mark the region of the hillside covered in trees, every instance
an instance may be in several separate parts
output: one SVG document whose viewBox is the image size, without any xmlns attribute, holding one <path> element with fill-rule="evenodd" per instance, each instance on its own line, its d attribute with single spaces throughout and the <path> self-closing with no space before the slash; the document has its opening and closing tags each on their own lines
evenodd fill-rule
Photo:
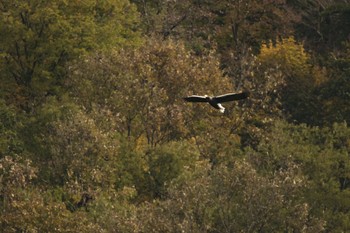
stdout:
<svg viewBox="0 0 350 233">
<path fill-rule="evenodd" d="M 248 232 L 350 232 L 350 39 L 350 1 L 345 0 L 70 0 L 0 0 L 0 232 L 146 232 L 196 232 L 201 233 Z M 217 95 L 245 90 L 251 92 L 248 99 L 224 104 L 227 111 L 223 114 L 206 104 L 186 103 L 182 97 L 194 94 Z"/>
</svg>

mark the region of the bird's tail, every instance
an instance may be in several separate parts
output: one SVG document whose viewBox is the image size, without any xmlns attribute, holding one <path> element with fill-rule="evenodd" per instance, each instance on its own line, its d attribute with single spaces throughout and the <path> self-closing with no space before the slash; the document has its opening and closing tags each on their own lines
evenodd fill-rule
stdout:
<svg viewBox="0 0 350 233">
<path fill-rule="evenodd" d="M 225 108 L 220 104 L 218 104 L 219 108 L 220 108 L 220 112 L 223 113 L 225 113 Z"/>
</svg>

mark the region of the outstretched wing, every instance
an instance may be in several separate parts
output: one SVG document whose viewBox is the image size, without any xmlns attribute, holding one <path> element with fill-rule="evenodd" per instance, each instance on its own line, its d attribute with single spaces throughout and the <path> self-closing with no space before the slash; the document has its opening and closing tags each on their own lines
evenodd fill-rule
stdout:
<svg viewBox="0 0 350 233">
<path fill-rule="evenodd" d="M 192 102 L 208 102 L 205 96 L 192 95 L 192 96 L 185 97 L 183 98 L 185 101 Z"/>
<path fill-rule="evenodd" d="M 231 101 L 239 100 L 247 98 L 249 96 L 249 92 L 242 92 L 240 93 L 230 93 L 214 97 L 214 101 L 215 100 L 219 103 Z"/>
</svg>

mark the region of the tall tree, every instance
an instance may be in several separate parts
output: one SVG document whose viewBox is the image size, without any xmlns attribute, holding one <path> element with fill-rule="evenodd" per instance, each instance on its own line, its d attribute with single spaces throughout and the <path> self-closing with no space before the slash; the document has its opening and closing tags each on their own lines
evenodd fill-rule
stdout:
<svg viewBox="0 0 350 233">
<path fill-rule="evenodd" d="M 313 92 L 316 86 L 316 81 L 318 73 L 312 66 L 310 62 L 310 54 L 305 51 L 302 44 L 296 42 L 294 38 L 288 38 L 282 40 L 274 45 L 270 43 L 262 45 L 261 52 L 258 57 L 263 66 L 268 69 L 274 67 L 279 67 L 283 75 L 286 85 L 281 94 L 284 113 L 287 113 L 287 118 L 297 122 L 305 122 L 309 124 L 317 124 L 320 118 L 321 113 L 315 111 L 318 106 L 318 102 L 316 97 Z"/>
<path fill-rule="evenodd" d="M 292 27 L 291 23 L 297 18 L 285 0 L 261 1 L 254 0 L 244 1 L 240 0 L 208 1 L 184 0 L 178 1 L 150 1 L 134 0 L 142 14 L 148 33 L 160 33 L 163 37 L 182 38 L 190 44 L 199 52 L 201 49 L 211 47 L 215 44 L 214 42 L 218 43 L 223 54 L 229 48 L 239 52 L 243 45 L 247 47 L 252 46 L 258 49 L 259 45 L 261 41 L 290 33 Z"/>
<path fill-rule="evenodd" d="M 147 143 L 152 146 L 193 134 L 193 130 L 188 129 L 193 126 L 193 118 L 206 121 L 211 120 L 202 117 L 206 115 L 215 114 L 211 109 L 204 106 L 193 106 L 184 102 L 182 97 L 191 94 L 217 94 L 231 91 L 232 87 L 228 78 L 224 77 L 218 66 L 219 62 L 213 54 L 203 57 L 198 57 L 187 51 L 183 44 L 170 41 L 164 42 L 152 39 L 139 49 L 119 51 L 111 54 L 98 54 L 78 63 L 71 67 L 71 77 L 68 84 L 71 88 L 72 95 L 90 112 L 109 112 L 116 122 L 115 126 L 109 123 L 108 128 L 112 127 L 131 138 L 146 137 Z"/>
<path fill-rule="evenodd" d="M 350 0 L 310 0 L 306 1 L 294 0 L 289 3 L 300 15 L 300 20 L 295 25 L 297 37 L 306 41 L 306 46 L 318 52 L 327 53 L 335 49 L 341 51 L 344 45 L 343 42 L 347 40 L 350 32 L 349 28 L 350 16 Z"/>
<path fill-rule="evenodd" d="M 0 66 L 1 72 L 0 76 L 2 91 L 7 93 L 12 97 L 24 96 L 25 99 L 31 99 L 36 95 L 45 95 L 49 90 L 53 91 L 54 85 L 60 82 L 65 72 L 64 66 L 66 62 L 85 52 L 93 50 L 135 44 L 139 40 L 137 29 L 138 15 L 135 7 L 126 0 L 119 1 L 115 0 L 104 1 L 90 0 L 84 2 L 56 0 L 50 1 L 30 0 L 28 1 L 0 1 L 0 17 L 1 29 L 0 49 L 1 55 Z"/>
</svg>

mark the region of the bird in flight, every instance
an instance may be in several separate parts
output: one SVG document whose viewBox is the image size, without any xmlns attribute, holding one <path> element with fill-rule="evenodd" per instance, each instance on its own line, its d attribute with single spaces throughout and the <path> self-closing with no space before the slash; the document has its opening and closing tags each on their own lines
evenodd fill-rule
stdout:
<svg viewBox="0 0 350 233">
<path fill-rule="evenodd" d="M 213 107 L 220 110 L 220 112 L 224 113 L 225 112 L 225 108 L 221 105 L 221 103 L 226 102 L 244 99 L 248 97 L 249 97 L 249 92 L 243 92 L 239 93 L 230 93 L 222 95 L 216 96 L 210 96 L 204 95 L 206 96 L 193 95 L 186 97 L 184 97 L 184 100 L 190 102 L 207 102 Z"/>
</svg>

